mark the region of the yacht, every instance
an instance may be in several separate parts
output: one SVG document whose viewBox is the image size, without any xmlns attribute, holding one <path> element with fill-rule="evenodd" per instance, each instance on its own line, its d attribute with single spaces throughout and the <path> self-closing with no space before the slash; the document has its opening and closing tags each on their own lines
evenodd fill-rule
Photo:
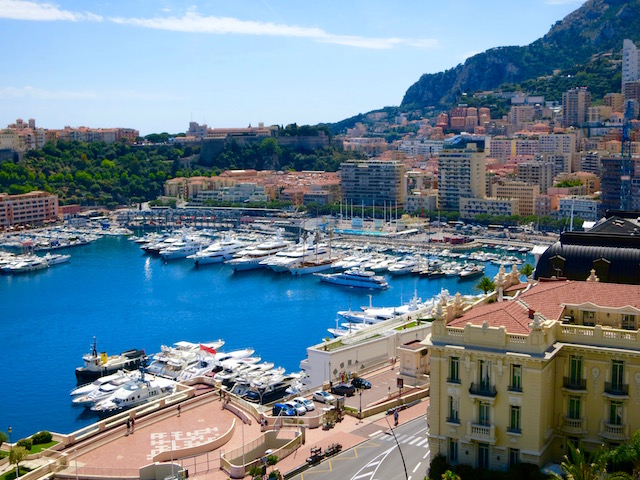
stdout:
<svg viewBox="0 0 640 480">
<path fill-rule="evenodd" d="M 71 255 L 65 254 L 67 255 L 59 254 L 51 254 L 49 251 L 47 254 L 42 257 L 49 265 L 50 266 L 59 264 L 64 263 L 69 260 L 70 256 Z"/>
<path fill-rule="evenodd" d="M 238 256 L 224 262 L 227 264 L 236 272 L 260 268 L 265 266 L 260 263 L 264 259 L 271 257 L 290 246 L 291 242 L 282 238 L 281 235 L 281 231 L 278 231 L 276 238 L 259 244 L 253 249 L 245 251 L 245 253 L 241 256 L 239 251 Z"/>
<path fill-rule="evenodd" d="M 112 374 L 122 369 L 129 370 L 133 370 L 137 369 L 145 358 L 145 354 L 144 350 L 133 349 L 125 351 L 117 355 L 108 356 L 106 352 L 98 352 L 96 338 L 94 337 L 90 352 L 82 356 L 83 366 L 76 368 L 75 372 L 76 378 L 79 383 L 85 383 L 96 379 L 96 378 Z"/>
<path fill-rule="evenodd" d="M 166 261 L 176 259 L 185 258 L 190 255 L 194 254 L 206 246 L 204 239 L 199 237 L 185 236 L 182 239 L 159 251 L 160 256 Z"/>
<path fill-rule="evenodd" d="M 294 247 L 279 251 L 276 254 L 261 261 L 261 265 L 279 273 L 288 271 L 292 267 L 298 265 L 307 259 L 310 258 L 313 246 L 313 242 L 305 241 L 295 245 Z"/>
<path fill-rule="evenodd" d="M 219 352 L 212 354 L 201 350 L 198 361 L 181 372 L 177 378 L 178 381 L 184 381 L 201 376 L 204 376 L 212 372 L 222 370 L 222 362 L 232 359 L 237 359 L 249 357 L 254 353 L 254 349 L 248 348 L 246 349 L 238 350 L 227 353 Z"/>
<path fill-rule="evenodd" d="M 193 259 L 196 266 L 215 263 L 220 263 L 233 257 L 238 251 L 247 246 L 247 243 L 232 237 L 226 237 L 223 239 L 215 242 L 204 249 L 194 254 L 188 255 L 186 258 Z"/>
<path fill-rule="evenodd" d="M 14 262 L 10 263 L 2 268 L 2 272 L 14 274 L 19 273 L 25 273 L 45 269 L 49 267 L 49 263 L 42 257 L 39 257 L 35 255 L 29 255 L 21 257 Z"/>
<path fill-rule="evenodd" d="M 471 264 L 466 266 L 465 266 L 463 270 L 459 272 L 459 276 L 461 279 L 473 277 L 483 275 L 486 267 L 479 265 Z"/>
<path fill-rule="evenodd" d="M 328 274 L 319 273 L 313 274 L 319 277 L 323 281 L 329 283 L 347 286 L 364 288 L 379 289 L 384 289 L 388 287 L 388 284 L 383 276 L 376 276 L 374 272 L 358 268 L 353 268 L 340 273 Z"/>
<path fill-rule="evenodd" d="M 151 401 L 160 399 L 173 393 L 176 385 L 173 381 L 159 378 L 155 378 L 151 380 L 143 379 L 129 382 L 118 389 L 108 397 L 92 406 L 91 410 L 98 413 L 105 414 L 134 407 Z"/>
<path fill-rule="evenodd" d="M 182 371 L 197 363 L 200 358 L 200 352 L 205 349 L 210 352 L 214 352 L 224 344 L 224 341 L 218 340 L 219 341 L 202 344 L 197 344 L 183 341 L 175 343 L 173 347 L 162 346 L 161 351 L 153 356 L 153 360 L 147 369 L 149 373 L 175 379 L 180 375 Z"/>
<path fill-rule="evenodd" d="M 93 390 L 88 393 L 74 396 L 71 403 L 76 406 L 90 407 L 107 398 L 126 383 L 140 379 L 140 371 L 131 371 L 120 375 L 107 382 L 102 383 L 98 388 Z"/>
<path fill-rule="evenodd" d="M 290 267 L 289 270 L 292 275 L 297 276 L 327 271 L 333 269 L 333 264 L 338 258 L 324 257 L 326 258 L 316 258 L 303 262 L 299 265 Z"/>
<path fill-rule="evenodd" d="M 127 372 L 120 370 L 115 373 L 106 376 L 100 377 L 92 382 L 81 385 L 77 387 L 70 392 L 70 395 L 74 397 L 76 396 L 88 394 L 98 389 L 103 385 L 119 379 L 124 378 L 127 374 Z"/>
<path fill-rule="evenodd" d="M 412 257 L 406 257 L 394 264 L 388 266 L 388 270 L 389 274 L 394 275 L 403 275 L 411 273 L 416 268 L 417 268 L 419 263 L 417 259 Z"/>
</svg>

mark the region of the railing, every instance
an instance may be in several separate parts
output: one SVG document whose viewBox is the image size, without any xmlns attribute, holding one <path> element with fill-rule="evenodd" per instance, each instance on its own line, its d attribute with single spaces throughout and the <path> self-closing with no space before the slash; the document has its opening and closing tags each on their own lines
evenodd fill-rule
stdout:
<svg viewBox="0 0 640 480">
<path fill-rule="evenodd" d="M 584 431 L 584 418 L 573 419 L 575 418 L 563 417 L 563 428 L 568 431 L 575 432 Z"/>
<path fill-rule="evenodd" d="M 447 383 L 456 384 L 458 384 L 458 386 L 461 382 L 460 378 L 447 378 Z"/>
<path fill-rule="evenodd" d="M 605 392 L 610 395 L 623 396 L 628 396 L 629 388 L 629 384 L 623 384 L 616 382 L 615 383 L 611 382 L 605 382 Z"/>
<path fill-rule="evenodd" d="M 447 423 L 455 424 L 459 425 L 460 424 L 460 420 L 459 417 L 447 417 L 446 420 Z"/>
<path fill-rule="evenodd" d="M 575 378 L 567 377 L 563 377 L 563 387 L 572 390 L 586 390 L 586 379 Z"/>
<path fill-rule="evenodd" d="M 605 436 L 618 438 L 626 436 L 626 429 L 625 425 L 617 425 L 606 423 L 604 422 L 602 432 Z"/>
<path fill-rule="evenodd" d="M 455 327 L 446 327 L 446 332 L 448 336 L 453 337 L 464 337 L 464 329 Z"/>
<path fill-rule="evenodd" d="M 495 397 L 497 394 L 497 390 L 495 386 L 484 382 L 478 383 L 472 383 L 469 389 L 469 393 L 472 395 L 490 397 Z"/>
<path fill-rule="evenodd" d="M 522 335 L 507 334 L 507 343 L 510 344 L 527 344 L 528 342 L 528 336 Z"/>
<path fill-rule="evenodd" d="M 477 441 L 486 442 L 491 442 L 491 443 L 495 441 L 495 425 L 483 425 L 469 422 L 467 425 L 467 433 L 470 438 Z"/>
<path fill-rule="evenodd" d="M 511 392 L 522 393 L 522 387 L 521 385 L 517 386 L 513 385 L 509 385 L 511 386 L 508 386 L 508 391 Z"/>
<path fill-rule="evenodd" d="M 509 433 L 514 434 L 521 434 L 521 428 L 517 427 L 509 427 L 505 430 Z"/>
</svg>

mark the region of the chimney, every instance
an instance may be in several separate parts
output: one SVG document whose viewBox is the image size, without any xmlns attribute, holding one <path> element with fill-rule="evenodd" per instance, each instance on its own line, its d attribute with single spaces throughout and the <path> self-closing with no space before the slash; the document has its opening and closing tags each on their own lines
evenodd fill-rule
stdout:
<svg viewBox="0 0 640 480">
<path fill-rule="evenodd" d="M 533 319 L 534 317 L 535 311 L 531 308 L 529 308 L 528 311 L 528 317 L 529 319 Z"/>
</svg>

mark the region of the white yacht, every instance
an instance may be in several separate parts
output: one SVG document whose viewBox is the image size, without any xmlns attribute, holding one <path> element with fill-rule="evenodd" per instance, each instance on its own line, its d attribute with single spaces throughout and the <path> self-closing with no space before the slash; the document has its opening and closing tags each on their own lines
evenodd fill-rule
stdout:
<svg viewBox="0 0 640 480">
<path fill-rule="evenodd" d="M 411 273 L 415 268 L 417 268 L 419 263 L 417 258 L 411 257 L 406 257 L 401 260 L 395 263 L 388 266 L 388 270 L 389 274 L 394 275 L 403 275 Z"/>
<path fill-rule="evenodd" d="M 225 238 L 215 242 L 204 249 L 197 252 L 197 253 L 187 256 L 188 259 L 193 259 L 196 266 L 215 263 L 220 263 L 231 258 L 239 251 L 247 246 L 247 243 L 232 237 L 225 237 Z"/>
<path fill-rule="evenodd" d="M 218 340 L 219 341 L 202 344 L 197 344 L 183 341 L 175 343 L 173 347 L 162 346 L 161 351 L 153 356 L 153 360 L 147 369 L 149 373 L 175 379 L 180 375 L 182 371 L 195 364 L 199 361 L 202 346 L 213 351 L 224 345 L 224 341 Z"/>
<path fill-rule="evenodd" d="M 64 263 L 68 261 L 70 257 L 70 255 L 66 254 L 67 255 L 59 254 L 52 254 L 49 252 L 41 258 L 45 259 L 49 265 L 50 266 L 59 264 Z"/>
<path fill-rule="evenodd" d="M 90 352 L 82 356 L 83 366 L 76 368 L 75 373 L 78 382 L 84 382 L 91 381 L 99 377 L 110 375 L 124 369 L 129 370 L 134 370 L 138 368 L 145 357 L 145 350 L 134 349 L 128 350 L 116 355 L 109 356 L 106 352 L 98 352 L 96 337 L 93 337 Z"/>
<path fill-rule="evenodd" d="M 261 261 L 261 265 L 279 273 L 288 271 L 293 266 L 298 265 L 311 257 L 313 250 L 313 244 L 307 241 L 297 244 L 293 247 L 278 252 L 274 255 Z"/>
<path fill-rule="evenodd" d="M 203 238 L 192 236 L 184 236 L 182 239 L 159 251 L 160 256 L 166 261 L 176 259 L 184 258 L 197 252 L 202 249 L 206 242 Z"/>
<path fill-rule="evenodd" d="M 42 257 L 39 257 L 35 255 L 26 255 L 28 256 L 21 257 L 14 262 L 10 263 L 2 268 L 2 272 L 14 274 L 19 273 L 25 273 L 45 269 L 49 267 L 49 263 Z"/>
<path fill-rule="evenodd" d="M 328 274 L 319 273 L 313 274 L 319 277 L 323 281 L 329 283 L 354 287 L 376 289 L 384 289 L 388 287 L 388 284 L 383 276 L 376 276 L 374 272 L 358 268 L 353 268 L 340 273 Z"/>
<path fill-rule="evenodd" d="M 201 376 L 204 376 L 216 370 L 220 370 L 223 368 L 222 363 L 227 360 L 244 358 L 249 357 L 254 353 L 254 349 L 250 348 L 245 348 L 247 349 L 238 350 L 226 353 L 222 352 L 218 352 L 214 354 L 201 350 L 198 361 L 192 365 L 183 370 L 177 378 L 178 381 L 184 381 Z"/>
<path fill-rule="evenodd" d="M 151 380 L 143 379 L 129 382 L 118 389 L 108 397 L 92 406 L 90 410 L 103 414 L 134 407 L 152 401 L 160 399 L 173 393 L 176 383 L 170 380 L 157 378 Z"/>
<path fill-rule="evenodd" d="M 260 268 L 264 266 L 260 264 L 261 261 L 274 255 L 290 246 L 291 242 L 282 238 L 281 235 L 281 231 L 279 230 L 276 238 L 257 245 L 254 249 L 248 250 L 241 256 L 239 251 L 238 256 L 224 262 L 227 264 L 236 272 Z"/>
<path fill-rule="evenodd" d="M 140 371 L 134 371 L 125 373 L 124 373 L 109 381 L 103 383 L 97 388 L 88 393 L 74 396 L 71 403 L 75 406 L 79 406 L 90 407 L 107 398 L 126 383 L 140 379 Z"/>
</svg>

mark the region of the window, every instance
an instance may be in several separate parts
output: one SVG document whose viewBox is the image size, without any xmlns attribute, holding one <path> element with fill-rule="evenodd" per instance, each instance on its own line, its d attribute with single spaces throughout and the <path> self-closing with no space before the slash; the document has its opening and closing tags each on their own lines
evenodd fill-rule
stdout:
<svg viewBox="0 0 640 480">
<path fill-rule="evenodd" d="M 624 362 L 615 360 L 612 362 L 612 366 L 611 385 L 613 390 L 620 390 L 622 389 L 624 374 Z"/>
<path fill-rule="evenodd" d="M 574 384 L 580 383 L 582 376 L 582 357 L 572 355 L 570 356 L 569 371 L 569 378 L 571 383 Z"/>
<path fill-rule="evenodd" d="M 616 401 L 610 401 L 609 418 L 609 424 L 614 425 L 622 425 L 623 421 L 622 416 L 623 412 L 622 411 L 622 402 Z"/>
<path fill-rule="evenodd" d="M 487 402 L 479 402 L 478 419 L 478 424 L 485 426 L 490 426 L 490 404 Z"/>
<path fill-rule="evenodd" d="M 512 467 L 518 463 L 520 463 L 520 451 L 519 449 L 509 448 L 509 467 Z"/>
<path fill-rule="evenodd" d="M 452 396 L 448 396 L 448 410 L 449 414 L 447 420 L 448 422 L 453 423 L 459 423 L 458 400 L 458 399 Z"/>
<path fill-rule="evenodd" d="M 449 463 L 454 464 L 458 462 L 458 443 L 457 439 L 449 438 L 448 447 L 448 459 Z"/>
<path fill-rule="evenodd" d="M 520 420 L 521 416 L 521 410 L 520 406 L 515 406 L 511 405 L 510 408 L 510 422 L 509 431 L 516 433 L 521 433 L 521 424 Z"/>
<path fill-rule="evenodd" d="M 478 467 L 488 469 L 489 467 L 489 444 L 479 443 L 477 448 L 478 454 Z"/>
<path fill-rule="evenodd" d="M 460 383 L 459 370 L 459 357 L 450 357 L 449 368 L 449 376 L 448 381 L 452 383 Z"/>
<path fill-rule="evenodd" d="M 632 330 L 636 330 L 635 323 L 635 315 L 625 314 L 622 315 L 622 319 L 621 328 L 623 329 Z"/>
<path fill-rule="evenodd" d="M 479 360 L 478 365 L 479 379 L 480 389 L 489 389 L 491 385 L 491 361 Z"/>
<path fill-rule="evenodd" d="M 522 392 L 522 365 L 511 365 L 511 384 L 509 388 L 510 390 L 515 391 Z"/>
<path fill-rule="evenodd" d="M 582 322 L 584 326 L 595 326 L 595 312 L 591 311 L 583 311 L 583 320 Z"/>
<path fill-rule="evenodd" d="M 569 408 L 568 417 L 571 419 L 581 419 L 580 401 L 580 397 L 574 396 L 569 396 Z"/>
</svg>

